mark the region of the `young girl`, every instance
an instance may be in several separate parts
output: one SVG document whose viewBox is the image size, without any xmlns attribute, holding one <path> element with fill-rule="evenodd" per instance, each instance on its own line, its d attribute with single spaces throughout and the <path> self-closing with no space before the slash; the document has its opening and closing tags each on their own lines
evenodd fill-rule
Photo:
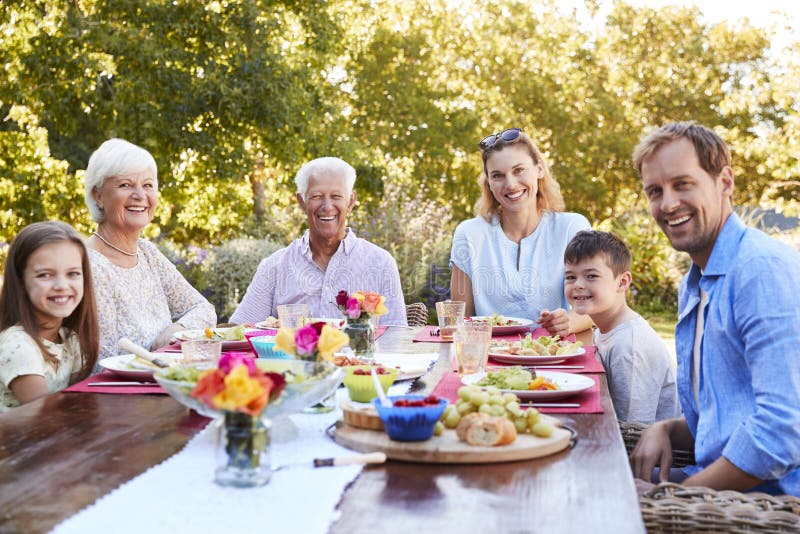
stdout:
<svg viewBox="0 0 800 534">
<path fill-rule="evenodd" d="M 62 389 L 88 376 L 97 361 L 99 346 L 98 322 L 87 251 L 81 238 L 71 226 L 62 222 L 51 221 L 31 224 L 19 233 L 10 246 L 0 298 L 0 412 Z"/>
</svg>

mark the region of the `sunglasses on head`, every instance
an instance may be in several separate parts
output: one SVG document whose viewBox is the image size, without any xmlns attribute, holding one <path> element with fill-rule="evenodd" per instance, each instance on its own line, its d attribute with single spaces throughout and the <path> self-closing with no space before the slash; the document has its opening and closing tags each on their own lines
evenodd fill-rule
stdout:
<svg viewBox="0 0 800 534">
<path fill-rule="evenodd" d="M 523 131 L 519 128 L 510 128 L 498 133 L 493 134 L 486 137 L 481 140 L 478 145 L 481 150 L 486 150 L 492 147 L 500 140 L 508 142 L 512 141 L 518 138 Z"/>
</svg>

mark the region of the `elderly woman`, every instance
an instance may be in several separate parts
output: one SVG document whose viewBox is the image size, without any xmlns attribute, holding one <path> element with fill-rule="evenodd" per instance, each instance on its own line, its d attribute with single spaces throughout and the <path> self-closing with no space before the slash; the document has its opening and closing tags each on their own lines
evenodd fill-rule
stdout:
<svg viewBox="0 0 800 534">
<path fill-rule="evenodd" d="M 174 265 L 151 243 L 140 238 L 141 231 L 152 221 L 158 202 L 158 186 L 156 162 L 147 150 L 121 139 L 109 139 L 91 155 L 85 175 L 85 199 L 92 216 L 98 224 L 96 231 L 87 239 L 94 283 L 100 327 L 100 358 L 118 354 L 117 342 L 124 336 L 147 348 L 154 350 L 168 344 L 176 331 L 215 325 L 216 315 L 213 306 L 183 278 Z"/>
<path fill-rule="evenodd" d="M 564 252 L 567 244 L 578 231 L 591 229 L 589 223 L 583 215 L 562 212 L 564 204 L 558 183 L 551 177 L 546 163 L 529 137 L 517 127 L 484 138 L 479 144 L 482 153 L 483 171 L 478 181 L 483 194 L 477 209 L 479 216 L 461 223 L 456 229 L 451 252 L 451 294 L 453 299 L 465 301 L 467 314 L 488 315 L 495 313 L 534 320 L 553 334 L 562 336 L 591 328 L 591 319 L 566 311 L 568 305 L 564 292 Z"/>
<path fill-rule="evenodd" d="M 350 293 L 360 290 L 376 292 L 386 297 L 387 314 L 380 319 L 384 325 L 407 326 L 406 311 L 397 264 L 389 252 L 358 236 L 347 225 L 347 218 L 356 201 L 355 184 L 356 170 L 340 158 L 322 157 L 311 161 L 302 166 L 295 176 L 298 205 L 307 216 L 308 230 L 288 246 L 276 252 L 261 262 L 245 295 L 231 318 L 234 323 L 253 323 L 277 315 L 277 306 L 283 304 L 307 303 L 312 317 L 340 317 L 341 313 L 336 304 L 337 291 L 345 290 Z"/>
</svg>

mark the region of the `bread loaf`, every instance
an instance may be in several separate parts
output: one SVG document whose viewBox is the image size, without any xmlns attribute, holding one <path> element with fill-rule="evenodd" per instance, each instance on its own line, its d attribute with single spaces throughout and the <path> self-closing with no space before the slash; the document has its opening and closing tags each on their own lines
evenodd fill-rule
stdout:
<svg viewBox="0 0 800 534">
<path fill-rule="evenodd" d="M 471 445 L 484 446 L 496 446 L 505 445 L 513 442 L 517 436 L 517 432 L 513 423 L 509 420 L 503 417 L 493 417 L 485 416 L 481 417 L 473 418 L 462 432 L 464 441 Z"/>
<path fill-rule="evenodd" d="M 456 428 L 457 437 L 461 441 L 466 441 L 466 434 L 469 427 L 475 422 L 479 420 L 489 418 L 489 416 L 482 413 L 474 412 L 463 416 L 459 422 Z"/>
</svg>

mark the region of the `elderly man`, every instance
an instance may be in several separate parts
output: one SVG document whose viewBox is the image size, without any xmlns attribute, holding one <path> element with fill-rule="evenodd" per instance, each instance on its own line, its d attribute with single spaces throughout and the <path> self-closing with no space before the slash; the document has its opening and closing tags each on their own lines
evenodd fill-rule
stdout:
<svg viewBox="0 0 800 534">
<path fill-rule="evenodd" d="M 396 262 L 387 251 L 357 236 L 346 224 L 348 215 L 355 203 L 356 195 L 353 189 L 356 177 L 355 168 L 338 158 L 324 157 L 305 163 L 295 176 L 298 206 L 307 214 L 309 228 L 304 235 L 262 261 L 241 302 L 231 317 L 232 322 L 239 323 L 264 321 L 268 316 L 277 316 L 276 306 L 283 304 L 307 303 L 312 317 L 342 317 L 334 299 L 340 290 L 346 290 L 350 293 L 360 290 L 376 292 L 386 297 L 387 314 L 381 317 L 381 323 L 389 325 L 407 325 L 406 311 Z"/>
<path fill-rule="evenodd" d="M 694 262 L 679 289 L 679 319 L 676 327 L 677 383 L 684 416 L 654 423 L 642 436 L 630 459 L 635 477 L 649 481 L 657 464 L 660 468 L 659 479 L 680 481 L 682 474 L 670 471 L 672 448 L 694 448 L 697 465 L 685 468 L 683 484 L 723 489 L 752 490 L 800 496 L 800 358 L 796 357 L 800 340 L 800 300 L 796 297 L 800 281 L 800 253 L 758 231 L 745 226 L 731 208 L 734 179 L 729 149 L 716 132 L 692 123 L 675 123 L 662 127 L 643 140 L 634 152 L 634 162 L 640 174 L 651 213 L 675 249 L 687 252 Z"/>
</svg>

